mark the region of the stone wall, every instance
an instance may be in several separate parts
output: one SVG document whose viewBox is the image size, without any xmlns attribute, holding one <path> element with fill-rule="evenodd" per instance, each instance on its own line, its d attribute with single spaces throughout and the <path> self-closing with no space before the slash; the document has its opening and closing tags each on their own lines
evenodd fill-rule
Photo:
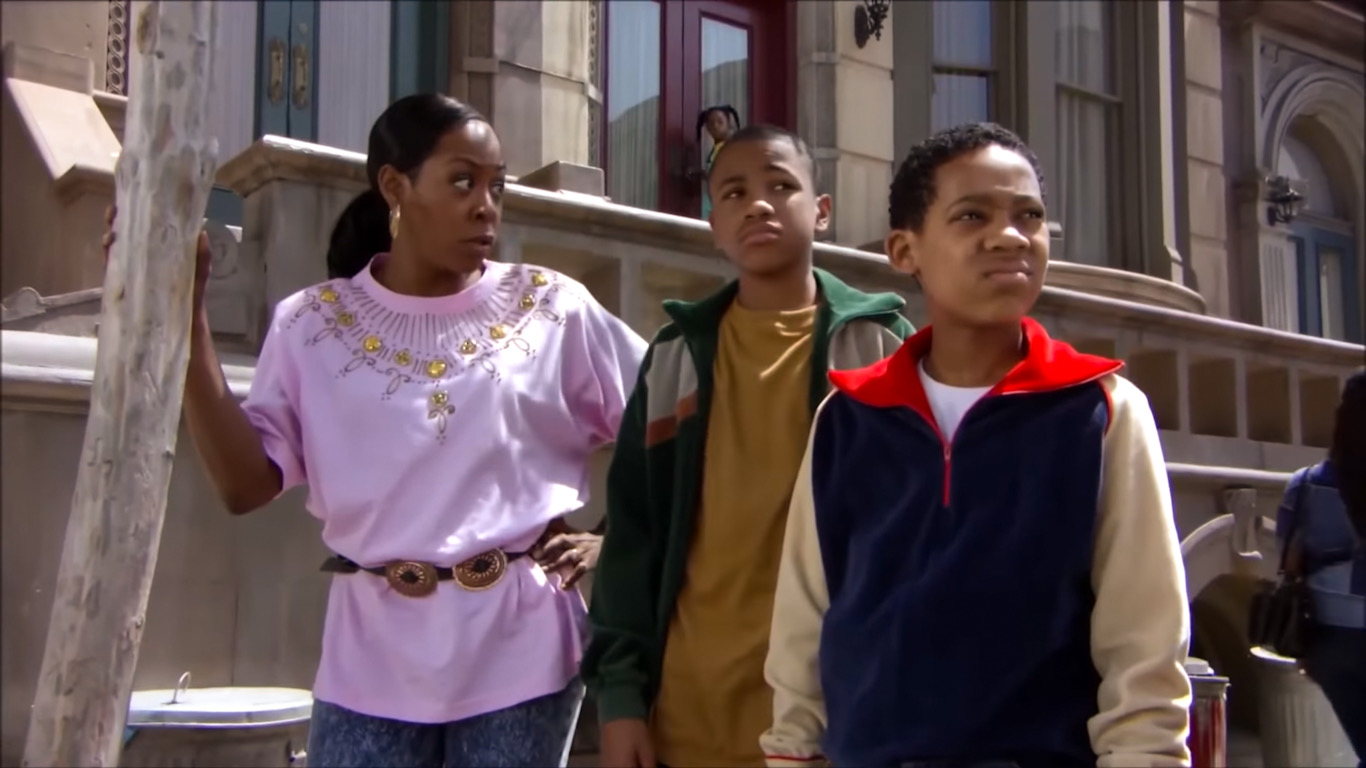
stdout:
<svg viewBox="0 0 1366 768">
<path fill-rule="evenodd" d="M 1205 299 L 1208 314 L 1227 318 L 1231 313 L 1226 241 L 1227 219 L 1225 209 L 1226 187 L 1224 172 L 1224 126 L 1222 96 L 1223 66 L 1218 1 L 1184 2 L 1185 78 L 1177 87 L 1184 89 L 1185 107 L 1185 131 L 1186 155 L 1184 159 L 1189 228 L 1189 258 L 1198 290 Z"/>
</svg>

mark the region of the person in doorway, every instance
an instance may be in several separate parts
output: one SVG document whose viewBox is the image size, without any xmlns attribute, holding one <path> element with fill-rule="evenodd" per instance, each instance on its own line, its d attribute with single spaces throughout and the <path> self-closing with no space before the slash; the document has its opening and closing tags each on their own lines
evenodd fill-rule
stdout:
<svg viewBox="0 0 1366 768">
<path fill-rule="evenodd" d="M 818 410 L 793 495 L 779 574 L 766 676 L 774 689 L 774 723 L 761 740 L 770 765 L 808 765 L 826 758 L 834 765 L 1059 768 L 1186 765 L 1190 682 L 1184 669 L 1189 629 L 1184 573 L 1162 452 L 1153 416 L 1141 391 L 1116 374 L 1122 363 L 1077 352 L 1027 316 L 1042 289 L 1049 251 L 1042 176 L 1034 153 L 1013 133 L 993 124 L 967 124 L 936 134 L 912 150 L 892 181 L 886 251 L 894 267 L 919 279 L 931 322 L 886 359 L 863 369 L 831 373 L 834 390 Z"/>
<path fill-rule="evenodd" d="M 591 565 L 594 537 L 569 532 L 561 519 L 585 500 L 590 454 L 613 440 L 646 344 L 576 282 L 547 268 L 493 262 L 506 172 L 499 141 L 488 122 L 468 106 L 444 95 L 418 94 L 395 101 L 372 126 L 366 167 L 370 187 L 343 211 L 326 257 L 333 279 L 289 296 L 275 310 L 246 403 L 240 406 L 227 387 L 212 341 L 203 301 L 209 252 L 201 235 L 185 401 L 187 423 L 208 473 L 231 513 L 250 513 L 294 486 L 308 486 L 308 509 L 323 522 L 322 540 L 338 554 L 323 565 L 332 577 L 307 752 L 315 766 L 563 766 L 584 689 L 577 676 L 586 620 L 583 597 L 567 588 Z"/>
<path fill-rule="evenodd" d="M 696 131 L 698 146 L 703 147 L 704 130 L 711 143 L 711 147 L 704 156 L 701 171 L 694 179 L 702 185 L 702 200 L 701 219 L 709 220 L 712 202 L 707 182 L 707 176 L 711 171 L 716 157 L 726 142 L 740 126 L 740 119 L 737 111 L 730 105 L 709 106 L 698 114 Z"/>
<path fill-rule="evenodd" d="M 1357 756 L 1359 768 L 1366 768 L 1366 372 L 1359 372 L 1348 378 L 1337 413 L 1328 459 L 1295 472 L 1287 486 L 1276 520 L 1276 531 L 1283 550 L 1292 545 L 1299 549 L 1300 562 L 1313 604 L 1313 626 L 1307 634 L 1307 654 L 1300 660 L 1303 670 L 1323 690 Z"/>
<path fill-rule="evenodd" d="M 762 675 L 786 507 L 814 408 L 826 394 L 830 367 L 855 368 L 882 357 L 911 332 L 900 296 L 863 294 L 813 266 L 813 239 L 829 224 L 830 198 L 816 193 L 812 157 L 802 139 L 780 128 L 757 125 L 736 131 L 715 158 L 709 185 L 715 203 L 710 219 L 716 243 L 738 270 L 739 278 L 700 303 L 665 302 L 671 320 L 653 340 L 625 415 L 608 478 L 607 527 L 590 612 L 593 634 L 582 671 L 595 695 L 601 723 L 602 766 L 762 766 L 757 737 L 771 722 L 771 694 Z"/>
</svg>

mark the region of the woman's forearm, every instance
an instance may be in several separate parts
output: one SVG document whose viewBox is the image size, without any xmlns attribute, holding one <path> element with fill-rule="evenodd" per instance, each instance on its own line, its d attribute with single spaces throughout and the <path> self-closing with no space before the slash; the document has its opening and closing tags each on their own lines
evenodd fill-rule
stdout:
<svg viewBox="0 0 1366 768">
<path fill-rule="evenodd" d="M 262 440 L 228 386 L 213 341 L 207 317 L 200 310 L 192 323 L 189 361 L 186 379 L 184 405 L 185 417 L 191 436 L 208 473 L 229 511 L 234 514 L 244 514 L 263 506 L 280 493 L 282 486 L 282 473 L 267 456 Z"/>
</svg>

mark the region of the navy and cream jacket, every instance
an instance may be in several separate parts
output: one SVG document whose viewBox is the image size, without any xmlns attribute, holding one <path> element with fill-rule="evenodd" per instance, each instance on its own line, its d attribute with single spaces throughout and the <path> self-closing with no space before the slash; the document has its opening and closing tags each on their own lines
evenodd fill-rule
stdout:
<svg viewBox="0 0 1366 768">
<path fill-rule="evenodd" d="M 1022 766 L 1189 766 L 1186 742 L 1191 689 L 1184 667 L 1190 634 L 1184 572 L 1158 430 L 1144 394 L 1117 373 L 1122 363 L 1077 352 L 1025 318 L 1026 358 L 966 413 L 950 445 L 940 434 L 916 369 L 930 347 L 932 328 L 920 331 L 891 356 L 867 368 L 830 374 L 835 388 L 817 412 L 793 495 L 777 589 L 766 676 L 774 691 L 775 722 L 761 740 L 769 765 L 893 766 L 917 760 L 1003 760 Z"/>
</svg>

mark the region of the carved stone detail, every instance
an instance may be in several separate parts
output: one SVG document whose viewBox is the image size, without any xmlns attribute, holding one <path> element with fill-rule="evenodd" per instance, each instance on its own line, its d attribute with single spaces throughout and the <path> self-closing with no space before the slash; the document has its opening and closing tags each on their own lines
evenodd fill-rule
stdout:
<svg viewBox="0 0 1366 768">
<path fill-rule="evenodd" d="M 127 85 L 126 81 L 128 57 L 127 52 L 129 5 L 129 0 L 109 0 L 106 65 L 104 89 L 108 93 L 127 96 Z"/>
<path fill-rule="evenodd" d="M 1257 491 L 1252 488 L 1226 488 L 1221 492 L 1223 509 L 1233 517 L 1233 525 L 1229 541 L 1235 561 L 1255 566 L 1264 558 L 1259 547 L 1258 532 L 1260 517 L 1257 513 Z"/>
<path fill-rule="evenodd" d="M 212 328 L 219 339 L 245 344 L 252 329 L 250 303 L 248 298 L 257 285 L 244 267 L 242 257 L 241 230 L 213 220 L 205 220 L 204 229 L 208 236 L 211 255 L 209 283 L 206 287 L 205 302 Z"/>
<path fill-rule="evenodd" d="M 589 4 L 588 15 L 588 79 L 599 94 L 604 94 L 605 80 L 601 64 L 602 30 L 603 32 L 602 16 L 606 10 L 601 0 L 595 0 Z M 601 148 L 603 104 L 590 98 L 589 103 L 588 144 L 588 154 L 589 166 L 602 167 Z"/>
<path fill-rule="evenodd" d="M 1265 108 L 1278 86 L 1286 76 L 1299 69 L 1311 67 L 1326 67 L 1347 75 L 1359 84 L 1366 83 L 1366 79 L 1360 73 L 1351 71 L 1311 54 L 1268 40 L 1263 40 L 1259 46 L 1260 70 L 1258 97 L 1261 106 Z"/>
</svg>

